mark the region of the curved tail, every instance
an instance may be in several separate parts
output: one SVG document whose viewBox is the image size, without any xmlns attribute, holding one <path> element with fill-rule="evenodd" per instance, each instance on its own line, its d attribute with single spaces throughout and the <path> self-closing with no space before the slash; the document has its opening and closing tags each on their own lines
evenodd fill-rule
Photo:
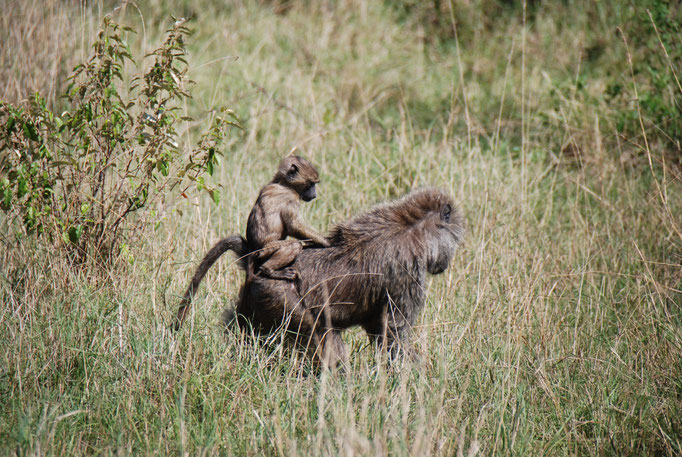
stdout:
<svg viewBox="0 0 682 457">
<path fill-rule="evenodd" d="M 189 310 L 193 296 L 210 267 L 226 252 L 230 250 L 236 253 L 240 258 L 241 267 L 246 269 L 247 263 L 248 252 L 246 240 L 238 235 L 232 235 L 221 240 L 212 247 L 205 256 L 199 265 L 182 299 L 173 328 L 175 331 L 179 330 L 183 323 Z"/>
</svg>

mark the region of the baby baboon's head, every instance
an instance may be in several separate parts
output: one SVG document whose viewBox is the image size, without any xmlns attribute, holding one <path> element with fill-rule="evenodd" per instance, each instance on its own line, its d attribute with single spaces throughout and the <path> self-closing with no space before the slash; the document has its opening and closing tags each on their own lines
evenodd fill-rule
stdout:
<svg viewBox="0 0 682 457">
<path fill-rule="evenodd" d="M 287 186 L 293 189 L 300 195 L 301 199 L 307 202 L 316 198 L 316 184 L 319 183 L 319 177 L 317 172 L 313 165 L 305 159 L 299 156 L 288 156 L 281 161 L 273 181 Z"/>
</svg>

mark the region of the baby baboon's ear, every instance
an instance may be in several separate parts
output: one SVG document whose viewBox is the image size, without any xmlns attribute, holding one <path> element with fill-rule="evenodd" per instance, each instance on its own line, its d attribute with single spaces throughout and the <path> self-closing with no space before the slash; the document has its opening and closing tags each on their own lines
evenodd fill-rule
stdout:
<svg viewBox="0 0 682 457">
<path fill-rule="evenodd" d="M 294 178 L 297 175 L 298 171 L 298 167 L 296 164 L 292 164 L 288 172 L 287 173 L 287 177 L 290 179 Z"/>
<path fill-rule="evenodd" d="M 451 213 L 452 209 L 450 204 L 449 203 L 445 205 L 441 208 L 440 215 L 441 220 L 445 222 L 449 222 L 450 221 Z"/>
</svg>

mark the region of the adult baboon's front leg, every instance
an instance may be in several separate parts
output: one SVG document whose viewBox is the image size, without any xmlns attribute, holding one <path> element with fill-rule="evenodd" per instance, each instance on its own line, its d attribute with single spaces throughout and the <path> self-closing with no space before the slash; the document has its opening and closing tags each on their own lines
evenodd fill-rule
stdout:
<svg viewBox="0 0 682 457">
<path fill-rule="evenodd" d="M 372 320 L 365 323 L 363 327 L 367 333 L 370 340 L 374 342 L 379 349 L 387 352 L 391 361 L 395 360 L 401 355 L 405 355 L 414 360 L 415 355 L 410 342 L 410 333 L 412 329 L 412 316 L 404 312 L 390 300 L 383 304 L 381 311 L 376 314 Z"/>
<path fill-rule="evenodd" d="M 320 342 L 317 348 L 315 356 L 319 359 L 324 367 L 329 368 L 342 368 L 347 365 L 348 359 L 348 351 L 339 331 L 332 329 L 328 329 L 320 336 Z"/>
</svg>

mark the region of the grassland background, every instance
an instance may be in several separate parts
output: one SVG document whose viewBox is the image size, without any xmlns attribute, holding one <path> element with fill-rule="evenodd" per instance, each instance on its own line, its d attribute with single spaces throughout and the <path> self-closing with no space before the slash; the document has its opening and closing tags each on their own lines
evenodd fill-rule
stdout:
<svg viewBox="0 0 682 457">
<path fill-rule="evenodd" d="M 483 0 L 428 3 L 349 0 L 337 2 L 154 1 L 134 3 L 0 0 L 0 99 L 17 103 L 38 89 L 57 110 L 68 70 L 85 58 L 103 15 L 110 13 L 139 32 L 128 39 L 138 57 L 158 44 L 175 16 L 193 16 L 189 42 L 193 100 L 183 108 L 198 120 L 181 136 L 188 141 L 201 130 L 207 111 L 222 104 L 236 111 L 247 131 L 233 134 L 215 180 L 223 186 L 219 206 L 200 194 L 185 200 L 171 194 L 165 220 L 130 250 L 127 264 L 104 281 L 67 269 L 53 252 L 7 235 L 0 247 L 0 455 L 132 454 L 137 455 L 679 455 L 682 451 L 682 182 L 680 173 L 679 122 L 679 37 L 666 60 L 643 3 L 567 1 L 521 4 Z M 454 195 L 467 219 L 467 239 L 447 272 L 429 281 L 426 307 L 412 336 L 424 362 L 386 368 L 359 331 L 346 333 L 352 361 L 345 373 L 309 377 L 295 354 L 251 344 L 220 327 L 220 311 L 234 301 L 242 276 L 230 259 L 223 259 L 206 279 L 188 326 L 177 336 L 167 326 L 194 266 L 210 246 L 225 234 L 244 231 L 249 208 L 281 156 L 296 146 L 318 166 L 322 180 L 319 199 L 306 207 L 306 219 L 320 231 L 372 205 L 426 184 L 445 188 Z M 651 71 L 639 71 L 651 57 L 660 64 Z M 670 83 L 656 86 L 656 71 Z M 671 5 L 673 23 L 681 10 Z"/>
</svg>

